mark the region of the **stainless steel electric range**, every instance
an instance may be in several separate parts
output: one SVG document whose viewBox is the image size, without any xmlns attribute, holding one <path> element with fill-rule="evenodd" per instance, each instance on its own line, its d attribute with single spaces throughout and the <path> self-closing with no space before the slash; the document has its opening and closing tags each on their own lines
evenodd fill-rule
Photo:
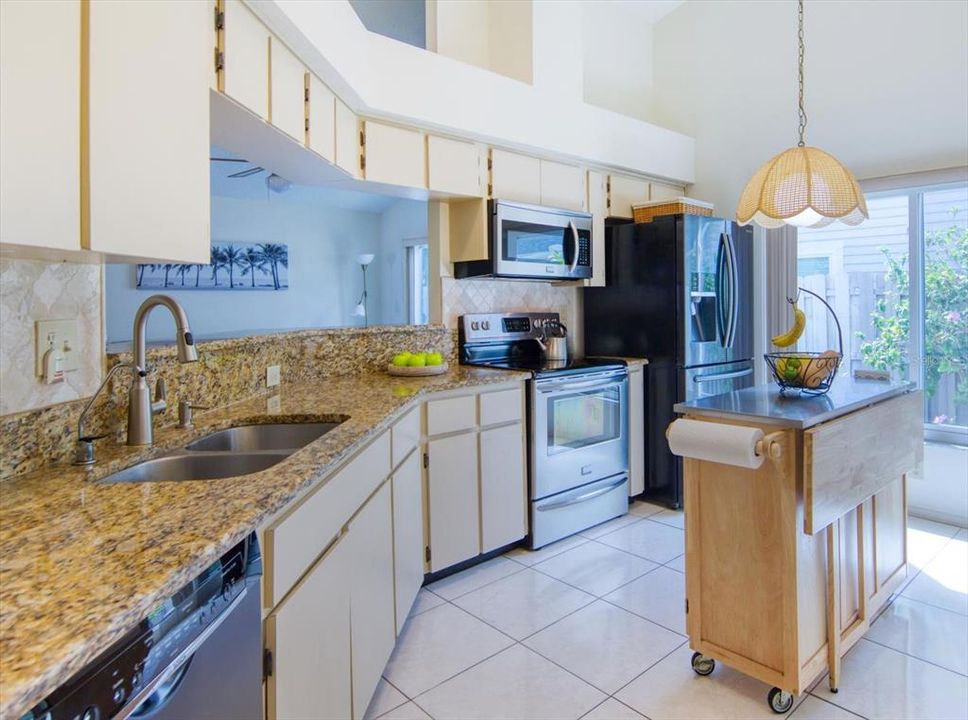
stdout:
<svg viewBox="0 0 968 720">
<path fill-rule="evenodd" d="M 545 325 L 561 326 L 558 313 L 512 313 L 462 315 L 459 324 L 459 351 L 461 364 L 529 371 L 533 378 L 527 382 L 530 546 L 535 549 L 628 512 L 628 371 L 622 360 L 587 358 L 560 360 L 545 360 L 540 343 Z"/>
</svg>

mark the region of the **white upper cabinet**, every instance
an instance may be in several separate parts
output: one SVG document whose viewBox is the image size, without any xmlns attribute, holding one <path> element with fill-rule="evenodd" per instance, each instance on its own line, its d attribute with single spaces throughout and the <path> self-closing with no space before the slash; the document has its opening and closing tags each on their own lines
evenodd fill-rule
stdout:
<svg viewBox="0 0 968 720">
<path fill-rule="evenodd" d="M 540 203 L 546 206 L 581 211 L 586 210 L 585 173 L 580 167 L 544 160 L 540 160 Z"/>
<path fill-rule="evenodd" d="M 541 174 L 540 161 L 536 158 L 493 148 L 490 155 L 490 196 L 497 199 L 516 201 L 533 204 L 541 204 Z"/>
<path fill-rule="evenodd" d="M 329 88 L 325 85 L 313 74 L 308 74 L 308 119 L 307 146 L 331 163 L 336 161 L 335 96 Z"/>
<path fill-rule="evenodd" d="M 270 35 L 268 30 L 240 0 L 223 0 L 224 8 L 222 56 L 222 91 L 263 119 L 269 120 L 269 51 Z"/>
<path fill-rule="evenodd" d="M 355 178 L 362 178 L 361 161 L 360 124 L 358 118 L 347 105 L 337 98 L 335 102 L 335 164 Z"/>
<path fill-rule="evenodd" d="M 614 174 L 609 176 L 609 204 L 608 215 L 614 217 L 633 218 L 632 205 L 649 202 L 650 196 L 649 182 L 644 179 Z"/>
<path fill-rule="evenodd" d="M 0 5 L 0 209 L 0 242 L 64 250 L 80 250 L 81 169 L 80 105 L 81 77 L 77 70 L 81 55 L 81 8 L 79 0 L 1 0 Z"/>
<path fill-rule="evenodd" d="M 667 200 L 672 200 L 684 195 L 684 188 L 680 186 L 656 182 L 651 182 L 650 201 Z"/>
<path fill-rule="evenodd" d="M 415 188 L 426 188 L 426 163 L 425 140 L 423 133 L 373 121 L 367 120 L 363 122 L 364 152 L 363 170 L 365 179 L 370 181 Z"/>
<path fill-rule="evenodd" d="M 270 95 L 271 99 L 270 110 L 271 123 L 301 144 L 305 142 L 306 130 L 306 69 L 292 52 L 276 38 L 272 37 L 270 41 Z"/>
<path fill-rule="evenodd" d="M 115 0 L 92 0 L 89 7 L 88 142 L 89 232 L 82 231 L 83 247 L 108 254 L 206 264 L 210 260 L 209 201 L 209 69 L 213 53 L 206 2 L 119 2 Z M 133 32 L 138 27 L 151 32 Z"/>
<path fill-rule="evenodd" d="M 483 153 L 480 147 L 474 143 L 427 134 L 427 142 L 428 190 L 452 194 L 479 197 L 483 195 L 482 172 Z"/>
</svg>

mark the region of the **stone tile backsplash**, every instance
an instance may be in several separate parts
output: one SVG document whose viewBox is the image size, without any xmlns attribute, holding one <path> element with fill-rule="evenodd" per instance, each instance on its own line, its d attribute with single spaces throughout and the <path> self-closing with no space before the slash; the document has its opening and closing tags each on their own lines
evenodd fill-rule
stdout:
<svg viewBox="0 0 968 720">
<path fill-rule="evenodd" d="M 265 374 L 267 365 L 280 365 L 282 383 L 320 380 L 329 377 L 384 370 L 393 354 L 404 349 L 415 351 L 439 351 L 456 363 L 456 334 L 442 326 L 392 326 L 384 327 L 300 331 L 204 342 L 199 343 L 199 362 L 178 364 L 174 346 L 155 346 L 147 352 L 152 387 L 159 377 L 166 379 L 168 395 L 168 411 L 156 418 L 156 428 L 177 423 L 177 404 L 181 399 L 208 406 L 222 406 L 266 391 Z M 0 479 L 71 460 L 77 420 L 86 402 L 85 398 L 40 409 L 0 416 Z M 110 434 L 115 442 L 124 442 L 129 376 L 122 370 L 112 379 L 108 388 L 92 409 L 85 429 L 88 434 Z M 132 360 L 130 352 L 108 353 L 108 366 Z"/>
</svg>

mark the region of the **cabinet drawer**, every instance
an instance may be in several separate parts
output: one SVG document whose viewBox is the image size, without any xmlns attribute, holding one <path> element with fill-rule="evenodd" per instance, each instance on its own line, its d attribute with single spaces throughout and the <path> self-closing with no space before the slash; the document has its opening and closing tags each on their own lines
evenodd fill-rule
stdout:
<svg viewBox="0 0 968 720">
<path fill-rule="evenodd" d="M 810 535 L 820 531 L 844 514 L 915 468 L 923 452 L 922 393 L 918 391 L 886 401 L 808 430 L 804 432 L 804 531 Z"/>
<path fill-rule="evenodd" d="M 401 418 L 391 429 L 392 441 L 392 467 L 396 468 L 419 443 L 420 439 L 420 415 L 419 408 L 414 408 Z"/>
<path fill-rule="evenodd" d="M 514 389 L 496 392 L 483 393 L 479 396 L 480 410 L 480 424 L 484 426 L 521 420 L 522 414 L 522 395 L 520 387 Z"/>
<path fill-rule="evenodd" d="M 390 433 L 384 433 L 344 467 L 332 476 L 300 505 L 266 533 L 267 566 L 266 573 L 266 604 L 269 608 L 282 599 L 291 587 L 390 472 Z"/>
<path fill-rule="evenodd" d="M 473 395 L 436 400 L 427 402 L 427 435 L 436 435 L 474 428 L 475 423 L 476 403 Z"/>
</svg>

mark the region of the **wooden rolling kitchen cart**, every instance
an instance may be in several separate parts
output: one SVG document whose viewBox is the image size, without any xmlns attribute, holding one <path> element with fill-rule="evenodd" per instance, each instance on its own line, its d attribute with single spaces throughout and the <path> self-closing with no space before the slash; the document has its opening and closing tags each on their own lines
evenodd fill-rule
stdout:
<svg viewBox="0 0 968 720">
<path fill-rule="evenodd" d="M 775 388 L 761 386 L 679 404 L 675 410 L 688 419 L 761 429 L 764 436 L 755 448 L 765 459 L 757 470 L 684 456 L 687 625 L 695 672 L 709 676 L 718 661 L 774 686 L 766 700 L 780 714 L 826 670 L 834 693 L 839 684 L 841 657 L 864 635 L 872 620 L 906 578 L 906 476 L 919 464 L 923 446 L 922 395 L 908 383 L 865 382 L 843 379 L 823 398 L 782 398 Z"/>
</svg>

